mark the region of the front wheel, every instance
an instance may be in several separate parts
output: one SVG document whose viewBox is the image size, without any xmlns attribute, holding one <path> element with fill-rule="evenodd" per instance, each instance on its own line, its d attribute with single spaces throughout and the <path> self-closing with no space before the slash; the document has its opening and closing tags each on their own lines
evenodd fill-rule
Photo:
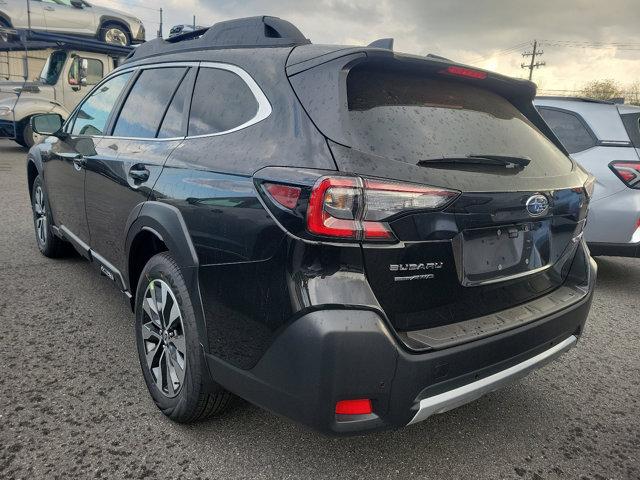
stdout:
<svg viewBox="0 0 640 480">
<path fill-rule="evenodd" d="M 144 268 L 137 286 L 135 310 L 137 346 L 144 378 L 152 398 L 160 410 L 172 420 L 182 423 L 189 423 L 223 412 L 231 401 L 232 395 L 220 387 L 214 385 L 207 389 L 204 383 L 208 377 L 207 368 L 201 350 L 194 311 L 186 284 L 178 266 L 170 254 L 165 252 L 153 256 Z"/>
<path fill-rule="evenodd" d="M 37 243 L 40 252 L 47 257 L 52 258 L 56 258 L 66 256 L 69 252 L 69 244 L 54 234 L 52 227 L 52 217 L 46 192 L 43 185 L 41 177 L 38 175 L 33 184 L 31 197 L 32 199 L 32 210 Z"/>
</svg>

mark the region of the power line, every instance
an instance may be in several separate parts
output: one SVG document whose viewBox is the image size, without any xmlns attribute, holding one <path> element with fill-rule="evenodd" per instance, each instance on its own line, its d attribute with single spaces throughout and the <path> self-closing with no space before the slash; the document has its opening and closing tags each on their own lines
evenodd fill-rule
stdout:
<svg viewBox="0 0 640 480">
<path fill-rule="evenodd" d="M 489 54 L 476 58 L 470 61 L 470 63 L 475 63 L 491 58 L 495 56 L 501 56 L 507 54 L 512 53 L 519 50 L 530 42 L 523 42 L 513 46 L 503 49 L 498 50 Z"/>
<path fill-rule="evenodd" d="M 521 68 L 525 69 L 529 69 L 529 75 L 528 77 L 531 82 L 532 78 L 534 68 L 539 68 L 546 65 L 546 62 L 542 61 L 543 62 L 536 62 L 536 56 L 540 56 L 540 55 L 544 54 L 544 51 L 538 49 L 538 43 L 535 39 L 533 43 L 533 48 L 531 52 L 523 52 L 522 55 L 525 58 L 530 56 L 531 58 L 530 64 L 521 63 Z"/>
</svg>

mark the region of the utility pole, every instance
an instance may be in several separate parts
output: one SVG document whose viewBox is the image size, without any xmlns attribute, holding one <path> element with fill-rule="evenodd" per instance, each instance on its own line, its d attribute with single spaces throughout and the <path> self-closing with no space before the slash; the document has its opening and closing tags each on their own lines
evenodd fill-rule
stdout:
<svg viewBox="0 0 640 480">
<path fill-rule="evenodd" d="M 538 68 L 547 65 L 544 61 L 540 62 L 536 62 L 536 57 L 541 55 L 545 52 L 538 49 L 538 45 L 536 40 L 534 40 L 532 52 L 526 52 L 522 53 L 522 57 L 531 57 L 531 60 L 529 64 L 522 63 L 521 68 L 525 69 L 529 69 L 529 79 L 531 82 L 534 68 Z"/>
<path fill-rule="evenodd" d="M 197 16 L 193 15 L 193 28 L 195 31 L 196 27 L 196 17 Z"/>
<path fill-rule="evenodd" d="M 161 7 L 159 10 L 160 19 L 159 26 L 157 34 L 158 39 L 163 37 L 163 10 Z"/>
</svg>

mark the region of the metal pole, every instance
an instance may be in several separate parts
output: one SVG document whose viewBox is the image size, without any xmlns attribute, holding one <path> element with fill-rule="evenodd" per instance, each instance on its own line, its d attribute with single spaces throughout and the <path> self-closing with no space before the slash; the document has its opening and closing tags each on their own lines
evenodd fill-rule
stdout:
<svg viewBox="0 0 640 480">
<path fill-rule="evenodd" d="M 196 17 L 197 16 L 193 15 L 193 28 L 195 31 L 196 27 Z"/>
<path fill-rule="evenodd" d="M 158 38 L 162 38 L 163 36 L 163 9 L 161 8 L 159 9 L 160 19 L 159 28 L 157 34 Z"/>
<path fill-rule="evenodd" d="M 30 0 L 26 0 L 27 4 L 27 8 L 28 24 L 28 28 L 30 31 L 31 27 L 31 15 L 30 4 Z"/>
<path fill-rule="evenodd" d="M 537 40 L 534 40 L 533 49 L 531 57 L 531 62 L 529 68 L 529 81 L 533 80 L 532 79 L 532 75 L 536 56 L 537 52 Z"/>
</svg>

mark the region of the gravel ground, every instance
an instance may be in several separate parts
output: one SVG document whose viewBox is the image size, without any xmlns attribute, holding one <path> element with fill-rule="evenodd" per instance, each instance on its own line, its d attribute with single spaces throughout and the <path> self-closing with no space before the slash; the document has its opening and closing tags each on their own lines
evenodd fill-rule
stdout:
<svg viewBox="0 0 640 480">
<path fill-rule="evenodd" d="M 0 349 L 0 479 L 137 478 L 221 478 L 438 478 L 615 479 L 640 478 L 640 331 L 639 308 L 640 260 L 599 258 L 599 282 L 586 333 L 579 345 L 556 362 L 521 381 L 473 403 L 399 431 L 342 439 L 327 438 L 240 400 L 225 416 L 192 426 L 173 425 L 154 407 L 143 382 L 134 343 L 133 319 L 124 296 L 80 258 L 49 260 L 39 254 L 35 242 L 26 187 L 25 151 L 5 141 L 0 142 Z"/>
</svg>

